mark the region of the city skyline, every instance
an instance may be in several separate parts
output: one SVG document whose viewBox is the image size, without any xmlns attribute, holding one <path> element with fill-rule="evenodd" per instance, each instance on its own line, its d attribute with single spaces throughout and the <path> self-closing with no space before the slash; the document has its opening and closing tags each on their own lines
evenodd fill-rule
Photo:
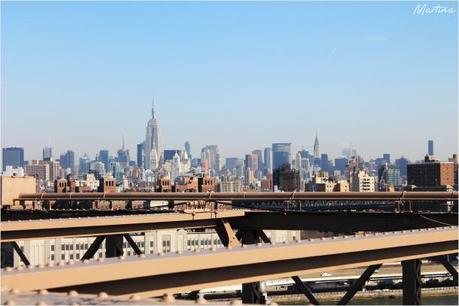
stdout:
<svg viewBox="0 0 459 306">
<path fill-rule="evenodd" d="M 55 156 L 71 149 L 77 157 L 87 153 L 92 157 L 101 149 L 108 149 L 113 155 L 121 146 L 121 136 L 125 135 L 127 148 L 135 155 L 136 145 L 145 140 L 145 124 L 151 116 L 150 105 L 154 95 L 156 114 L 161 126 L 161 149 L 180 149 L 187 140 L 195 157 L 205 145 L 217 144 L 223 157 L 241 157 L 255 149 L 262 149 L 276 142 L 292 142 L 292 153 L 304 148 L 312 152 L 316 130 L 319 136 L 321 152 L 326 152 L 332 157 L 340 156 L 343 145 L 351 143 L 366 160 L 389 152 L 395 157 L 405 156 L 412 160 L 421 160 L 426 152 L 426 140 L 435 139 L 435 155 L 444 161 L 457 151 L 457 14 L 417 16 L 412 13 L 416 3 L 389 3 L 333 5 L 326 3 L 137 3 L 133 5 L 126 3 L 2 3 L 2 147 L 25 147 L 25 159 L 39 159 L 44 146 L 52 146 Z M 118 23 L 126 16 L 135 21 Z M 457 2 L 448 4 L 457 10 Z"/>
</svg>

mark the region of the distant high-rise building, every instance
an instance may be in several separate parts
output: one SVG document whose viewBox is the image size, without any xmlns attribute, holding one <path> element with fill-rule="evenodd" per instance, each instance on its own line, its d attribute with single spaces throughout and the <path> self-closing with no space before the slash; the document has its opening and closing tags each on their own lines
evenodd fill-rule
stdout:
<svg viewBox="0 0 459 306">
<path fill-rule="evenodd" d="M 281 167 L 283 165 L 291 165 L 292 158 L 291 155 L 291 143 L 273 143 L 272 146 L 272 163 L 273 169 L 277 169 Z"/>
<path fill-rule="evenodd" d="M 271 148 L 268 147 L 264 149 L 264 166 L 265 174 L 272 172 L 272 153 Z"/>
<path fill-rule="evenodd" d="M 140 168 L 144 168 L 145 154 L 145 141 L 137 145 L 137 166 Z"/>
<path fill-rule="evenodd" d="M 348 159 L 344 157 L 340 157 L 342 158 L 336 158 L 334 161 L 335 165 L 335 169 L 340 171 L 341 175 L 344 175 L 346 171 L 346 168 L 348 163 Z"/>
<path fill-rule="evenodd" d="M 184 148 L 187 154 L 189 159 L 192 159 L 191 150 L 191 146 L 189 142 L 187 140 L 184 145 Z"/>
<path fill-rule="evenodd" d="M 279 170 L 282 166 L 286 166 L 291 167 L 292 160 L 291 153 L 291 143 L 272 143 L 272 152 L 273 174 L 273 184 L 274 188 L 279 188 Z"/>
<path fill-rule="evenodd" d="M 102 162 L 103 163 L 105 168 L 105 172 L 110 172 L 110 164 L 109 151 L 104 149 L 105 150 L 100 150 L 99 153 L 98 160 Z"/>
<path fill-rule="evenodd" d="M 25 171 L 27 176 L 33 176 L 39 179 L 39 180 L 48 181 L 50 178 L 50 164 L 43 161 L 36 160 L 32 160 L 29 164 L 25 166 Z"/>
<path fill-rule="evenodd" d="M 90 160 L 89 156 L 86 153 L 83 155 L 84 156 L 79 158 L 79 172 L 80 176 L 82 174 L 88 173 L 89 170 Z"/>
<path fill-rule="evenodd" d="M 322 155 L 321 153 L 320 163 L 320 167 L 322 171 L 330 172 L 329 171 L 329 163 L 328 154 L 323 153 Z"/>
<path fill-rule="evenodd" d="M 220 170 L 220 156 L 218 152 L 218 146 L 216 145 L 207 145 L 206 147 L 202 148 L 201 153 L 201 162 L 203 165 L 207 165 L 207 174 L 211 176 L 215 176 Z"/>
<path fill-rule="evenodd" d="M 263 154 L 262 150 L 254 150 L 253 149 L 252 154 L 257 156 L 257 160 L 258 164 L 257 167 L 257 171 L 262 171 L 263 167 Z"/>
<path fill-rule="evenodd" d="M 174 149 L 165 149 L 164 152 L 164 162 L 168 161 L 172 161 L 176 153 L 177 154 L 180 156 L 182 155 L 182 150 Z"/>
<path fill-rule="evenodd" d="M 159 125 L 157 120 L 155 117 L 154 104 L 152 107 L 152 118 L 148 121 L 146 130 L 145 151 L 145 168 L 147 169 L 156 170 L 158 157 L 161 155 L 160 149 L 159 132 Z M 153 163 L 155 167 L 153 167 L 152 162 L 152 158 L 156 160 Z M 152 154 L 153 149 L 156 152 Z"/>
<path fill-rule="evenodd" d="M 65 154 L 60 155 L 60 159 L 59 159 L 61 167 L 64 169 L 70 169 L 72 174 L 75 170 L 75 155 L 73 151 L 69 150 L 64 153 Z"/>
<path fill-rule="evenodd" d="M 2 153 L 2 168 L 4 172 L 6 170 L 6 166 L 21 167 L 24 165 L 24 149 L 20 147 L 6 147 L 8 148 L 3 148 Z"/>
<path fill-rule="evenodd" d="M 122 147 L 121 149 L 117 151 L 117 161 L 119 162 L 122 169 L 129 167 L 130 158 L 129 154 L 129 150 L 125 149 L 124 135 L 122 138 Z"/>
<path fill-rule="evenodd" d="M 319 159 L 320 158 L 319 147 L 319 143 L 317 133 L 315 138 L 314 145 L 314 157 L 315 159 Z"/>
<path fill-rule="evenodd" d="M 391 162 L 390 154 L 388 153 L 384 153 L 383 155 L 383 159 L 387 162 L 386 163 L 390 164 Z"/>
<path fill-rule="evenodd" d="M 43 148 L 43 154 L 42 154 L 44 162 L 45 161 L 51 161 L 52 159 L 52 148 L 50 147 L 47 147 Z"/>
<path fill-rule="evenodd" d="M 433 156 L 434 154 L 434 144 L 433 140 L 428 140 L 428 154 L 429 156 Z"/>
<path fill-rule="evenodd" d="M 402 156 L 398 159 L 395 160 L 395 164 L 400 170 L 400 174 L 401 176 L 406 178 L 407 174 L 407 166 L 410 162 L 408 159 Z"/>
</svg>

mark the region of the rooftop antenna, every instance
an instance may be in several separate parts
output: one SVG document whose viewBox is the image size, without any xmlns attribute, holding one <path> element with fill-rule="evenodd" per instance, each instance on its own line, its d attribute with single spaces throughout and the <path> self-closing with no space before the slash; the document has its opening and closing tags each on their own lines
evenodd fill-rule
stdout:
<svg viewBox="0 0 459 306">
<path fill-rule="evenodd" d="M 155 100 L 153 95 L 152 102 L 152 118 L 154 118 L 154 112 Z"/>
<path fill-rule="evenodd" d="M 125 139 L 123 134 L 122 136 L 122 149 L 124 152 L 125 148 Z"/>
</svg>

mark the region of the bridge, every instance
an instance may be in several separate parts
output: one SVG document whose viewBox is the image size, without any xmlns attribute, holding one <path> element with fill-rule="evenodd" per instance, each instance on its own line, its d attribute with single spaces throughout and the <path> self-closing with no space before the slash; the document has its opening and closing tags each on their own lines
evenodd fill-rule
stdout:
<svg viewBox="0 0 459 306">
<path fill-rule="evenodd" d="M 290 208 L 295 202 L 322 201 L 334 202 L 371 201 L 397 204 L 401 208 L 414 203 L 451 201 L 457 205 L 457 192 L 333 193 L 297 193 L 65 193 L 21 194 L 17 201 L 123 200 L 160 200 L 184 202 L 198 200 L 238 206 L 245 201 L 282 202 L 283 210 L 266 207 L 235 209 L 186 209 L 178 210 L 168 203 L 168 210 L 123 210 L 114 215 L 114 211 L 50 210 L 5 210 L 6 221 L 1 222 L 1 243 L 12 245 L 27 267 L 5 268 L 2 277 L 4 286 L 25 291 L 48 290 L 58 292 L 73 290 L 89 294 L 104 291 L 111 295 L 126 297 L 134 294 L 141 297 L 151 297 L 228 285 L 243 284 L 242 301 L 249 303 L 264 302 L 257 282 L 282 277 L 292 277 L 298 289 L 313 304 L 319 304 L 306 283 L 301 282 L 300 276 L 312 272 L 358 267 L 368 267 L 359 279 L 350 285 L 339 304 L 346 304 L 365 283 L 376 269 L 384 263 L 398 261 L 402 263 L 404 304 L 419 304 L 421 300 L 420 279 L 421 259 L 431 259 L 441 262 L 457 283 L 457 272 L 444 256 L 458 253 L 457 213 L 413 212 L 408 209 L 398 209 L 390 212 L 373 210 L 355 211 L 347 209 L 322 209 L 318 211 Z M 135 243 L 129 234 L 168 228 L 184 228 L 191 229 L 214 228 L 226 248 L 206 251 L 145 255 Z M 18 245 L 18 241 L 64 237 L 89 237 L 97 237 L 80 261 L 60 262 L 54 265 L 32 267 Z M 332 237 L 303 240 L 285 244 L 273 244 L 264 232 L 269 229 L 279 230 L 292 229 L 334 233 Z M 124 238 L 138 256 L 125 257 L 119 247 Z M 105 239 L 107 259 L 91 260 Z"/>
</svg>

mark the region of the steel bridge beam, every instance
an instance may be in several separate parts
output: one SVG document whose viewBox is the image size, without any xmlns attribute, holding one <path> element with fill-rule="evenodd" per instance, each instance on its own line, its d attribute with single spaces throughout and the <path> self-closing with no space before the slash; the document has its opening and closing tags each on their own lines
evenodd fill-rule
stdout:
<svg viewBox="0 0 459 306">
<path fill-rule="evenodd" d="M 289 212 L 288 213 L 239 210 L 221 210 L 214 212 L 174 213 L 78 218 L 69 218 L 57 219 L 1 222 L 0 227 L 2 234 L 0 238 L 2 243 L 21 240 L 64 237 L 104 236 L 112 234 L 121 234 L 141 232 L 161 229 L 180 228 L 194 228 L 215 227 L 218 220 L 227 220 L 233 229 L 248 230 L 261 230 L 265 229 L 280 230 L 313 230 L 340 233 L 352 233 L 358 231 L 388 231 L 435 227 L 447 225 L 458 225 L 457 214 L 424 214 L 370 213 L 327 212 L 313 213 Z"/>
<path fill-rule="evenodd" d="M 458 252 L 458 241 L 457 226 L 427 230 L 421 230 L 352 237 L 342 237 L 277 245 L 254 245 L 211 251 L 201 251 L 197 253 L 150 255 L 120 259 L 116 258 L 107 259 L 102 262 L 75 263 L 71 265 L 40 268 L 29 270 L 4 271 L 2 275 L 3 285 L 9 288 L 16 288 L 23 291 L 45 289 L 52 289 L 60 291 L 74 289 L 80 292 L 89 293 L 104 291 L 110 294 L 126 296 L 136 293 L 142 296 L 158 296 L 164 293 L 175 293 L 193 290 L 259 281 L 312 273 L 380 264 L 388 262 L 410 260 L 438 256 Z"/>
<path fill-rule="evenodd" d="M 279 200 L 289 201 L 300 200 L 312 200 L 316 199 L 323 200 L 391 200 L 399 201 L 412 200 L 444 200 L 457 201 L 458 196 L 458 192 L 407 192 L 402 192 L 333 192 L 328 193 L 324 192 L 243 192 L 239 193 L 217 192 L 176 193 L 174 192 L 134 192 L 110 193 L 93 192 L 89 193 L 44 193 L 20 194 L 17 200 L 24 201 L 41 201 L 48 200 L 52 201 L 59 200 L 207 200 L 212 201 L 255 200 L 270 200 L 274 201 Z"/>
</svg>

